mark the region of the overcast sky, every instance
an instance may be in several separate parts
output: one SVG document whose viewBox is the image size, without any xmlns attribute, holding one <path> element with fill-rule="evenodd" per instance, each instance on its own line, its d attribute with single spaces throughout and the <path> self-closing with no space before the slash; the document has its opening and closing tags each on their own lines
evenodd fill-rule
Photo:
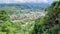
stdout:
<svg viewBox="0 0 60 34">
<path fill-rule="evenodd" d="M 27 3 L 25 2 L 32 3 L 30 2 L 35 3 L 51 3 L 53 1 L 51 0 L 0 0 L 0 3 Z"/>
</svg>

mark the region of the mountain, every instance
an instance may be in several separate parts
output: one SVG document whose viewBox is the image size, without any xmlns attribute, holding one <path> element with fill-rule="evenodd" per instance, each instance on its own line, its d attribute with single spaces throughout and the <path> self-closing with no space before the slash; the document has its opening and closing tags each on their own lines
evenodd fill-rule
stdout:
<svg viewBox="0 0 60 34">
<path fill-rule="evenodd" d="M 0 7 L 10 6 L 14 6 L 19 8 L 23 8 L 30 9 L 38 6 L 42 7 L 50 5 L 51 4 L 45 3 L 14 3 L 12 4 L 0 4 Z"/>
</svg>

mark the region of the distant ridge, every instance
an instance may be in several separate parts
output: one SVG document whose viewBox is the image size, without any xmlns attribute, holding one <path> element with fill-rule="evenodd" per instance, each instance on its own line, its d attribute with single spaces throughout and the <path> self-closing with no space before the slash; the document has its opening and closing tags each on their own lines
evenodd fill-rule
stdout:
<svg viewBox="0 0 60 34">
<path fill-rule="evenodd" d="M 4 3 L 0 4 L 1 5 L 27 5 L 38 6 L 47 6 L 51 4 L 47 3 L 11 3 L 9 4 Z"/>
<path fill-rule="evenodd" d="M 0 7 L 10 6 L 14 6 L 19 8 L 23 8 L 24 10 L 24 8 L 29 9 L 40 6 L 40 7 L 44 7 L 49 5 L 51 4 L 45 3 L 12 3 L 8 4 L 5 3 L 1 4 L 0 3 Z"/>
</svg>

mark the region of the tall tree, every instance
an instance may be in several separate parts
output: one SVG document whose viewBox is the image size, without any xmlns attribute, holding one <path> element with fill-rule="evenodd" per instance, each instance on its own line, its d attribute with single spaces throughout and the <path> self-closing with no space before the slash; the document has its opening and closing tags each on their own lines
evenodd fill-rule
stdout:
<svg viewBox="0 0 60 34">
<path fill-rule="evenodd" d="M 53 2 L 51 6 L 47 8 L 48 13 L 47 16 L 43 18 L 43 20 L 42 20 L 43 22 L 40 22 L 41 21 L 41 19 L 38 18 L 37 20 L 34 21 L 36 22 L 33 32 L 32 34 L 59 34 L 60 31 L 60 24 L 59 24 L 60 22 L 59 22 L 60 20 L 58 19 L 58 17 L 60 18 L 58 15 L 60 14 L 60 1 Z M 39 26 L 38 23 L 40 23 Z M 41 17 L 40 17 L 41 18 Z M 42 23 L 42 24 L 41 24 Z M 37 25 L 36 25 L 37 24 Z"/>
</svg>

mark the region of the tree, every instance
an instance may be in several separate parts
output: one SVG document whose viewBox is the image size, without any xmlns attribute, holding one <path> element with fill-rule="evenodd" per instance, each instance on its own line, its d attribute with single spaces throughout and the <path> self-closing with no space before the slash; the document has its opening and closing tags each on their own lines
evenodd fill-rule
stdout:
<svg viewBox="0 0 60 34">
<path fill-rule="evenodd" d="M 7 12 L 3 10 L 0 10 L 0 21 L 7 21 L 9 18 Z"/>
<path fill-rule="evenodd" d="M 8 17 L 7 11 L 3 10 L 1 10 L 0 13 L 0 32 L 4 32 L 2 33 L 6 32 L 6 34 L 8 34 L 10 32 L 10 29 L 13 29 L 12 25 L 14 24 L 10 21 L 9 15 Z M 12 31 L 14 30 L 11 30 L 11 32 Z"/>
<path fill-rule="evenodd" d="M 47 16 L 44 16 L 43 20 L 38 18 L 37 20 L 35 20 L 35 23 L 36 23 L 32 34 L 59 34 L 59 31 L 60 31 L 60 17 L 59 16 L 60 15 L 60 1 L 53 2 L 52 5 L 47 8 L 48 13 Z M 40 22 L 40 21 L 43 21 L 43 22 Z M 38 23 L 40 23 L 39 26 Z M 42 25 L 41 23 L 43 23 Z M 42 18 L 40 17 L 40 18 Z M 36 25 L 37 24 L 37 25 Z"/>
</svg>

